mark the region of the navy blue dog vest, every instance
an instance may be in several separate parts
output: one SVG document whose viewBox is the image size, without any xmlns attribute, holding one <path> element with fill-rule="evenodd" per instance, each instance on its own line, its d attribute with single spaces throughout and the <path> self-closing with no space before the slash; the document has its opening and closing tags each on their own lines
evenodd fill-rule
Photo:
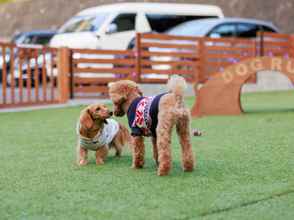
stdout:
<svg viewBox="0 0 294 220">
<path fill-rule="evenodd" d="M 134 136 L 151 136 L 156 137 L 156 129 L 158 121 L 158 107 L 161 97 L 168 93 L 164 93 L 159 95 L 151 97 L 139 97 L 134 100 L 131 104 L 128 110 L 127 114 L 129 126 L 131 129 L 131 135 Z"/>
</svg>

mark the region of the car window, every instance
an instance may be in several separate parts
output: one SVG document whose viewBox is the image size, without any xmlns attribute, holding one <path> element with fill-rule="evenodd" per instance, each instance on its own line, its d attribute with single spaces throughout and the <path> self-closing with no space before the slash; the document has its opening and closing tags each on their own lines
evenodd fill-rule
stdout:
<svg viewBox="0 0 294 220">
<path fill-rule="evenodd" d="M 212 30 L 208 35 L 208 36 L 213 37 L 211 36 L 216 37 L 214 36 L 221 37 L 235 37 L 236 35 L 236 25 L 234 24 L 223 24 L 219 25 Z"/>
<path fill-rule="evenodd" d="M 275 30 L 270 27 L 263 25 L 262 26 L 262 30 L 265 32 L 277 32 Z"/>
<path fill-rule="evenodd" d="M 112 23 L 117 25 L 117 31 L 115 32 L 121 32 L 126 31 L 135 30 L 135 26 L 136 14 L 120 14 L 120 15 L 116 17 Z"/>
<path fill-rule="evenodd" d="M 188 21 L 200 19 L 209 18 L 215 18 L 215 16 L 198 16 L 178 15 L 174 15 L 154 14 L 146 14 L 146 16 L 152 30 L 153 31 L 160 33 L 164 32 L 178 25 Z"/>
<path fill-rule="evenodd" d="M 201 36 L 201 33 L 205 32 L 207 29 L 207 23 L 199 23 L 192 21 L 193 22 L 189 21 L 191 22 L 186 22 L 182 24 L 176 26 L 168 30 L 166 33 L 171 35 L 188 36 Z"/>
<path fill-rule="evenodd" d="M 48 35 L 44 36 L 36 36 L 34 40 L 35 45 L 36 44 L 47 45 L 52 37 L 51 35 Z"/>
<path fill-rule="evenodd" d="M 84 32 L 91 31 L 95 31 L 99 29 L 99 28 L 103 23 L 107 17 L 108 14 L 98 14 L 95 16 L 78 16 L 74 17 L 67 22 L 60 28 L 58 32 L 61 33 Z"/>
<path fill-rule="evenodd" d="M 241 24 L 237 24 L 237 37 L 246 38 L 254 38 L 258 35 L 257 34 L 260 30 L 260 26 L 256 25 L 257 24 L 253 24 L 239 23 Z"/>
</svg>

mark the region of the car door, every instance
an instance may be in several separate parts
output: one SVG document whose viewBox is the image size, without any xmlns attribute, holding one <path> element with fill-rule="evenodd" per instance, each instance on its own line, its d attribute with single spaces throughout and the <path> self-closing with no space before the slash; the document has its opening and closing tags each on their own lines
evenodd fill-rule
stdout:
<svg viewBox="0 0 294 220">
<path fill-rule="evenodd" d="M 116 17 L 114 19 L 108 26 L 106 29 L 105 35 L 103 37 L 101 44 L 102 49 L 126 49 L 131 41 L 135 36 L 136 32 L 135 30 L 136 22 L 136 13 L 127 13 L 125 14 L 120 14 Z"/>
</svg>

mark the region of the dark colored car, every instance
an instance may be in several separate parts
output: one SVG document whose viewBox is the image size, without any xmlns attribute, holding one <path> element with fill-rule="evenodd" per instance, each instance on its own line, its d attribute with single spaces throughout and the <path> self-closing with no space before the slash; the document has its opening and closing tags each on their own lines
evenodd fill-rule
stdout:
<svg viewBox="0 0 294 220">
<path fill-rule="evenodd" d="M 11 43 L 13 43 L 17 45 L 47 45 L 52 37 L 56 34 L 56 32 L 52 30 L 34 30 L 36 31 L 22 32 L 17 34 L 12 37 Z M 5 55 L 5 60 L 7 73 L 9 72 L 10 68 L 10 60 L 11 52 L 9 49 L 5 49 L 7 50 L 2 52 L 0 48 L 0 82 L 2 82 L 3 61 L 3 52 Z M 17 55 L 17 49 L 16 49 L 12 52 Z"/>
</svg>

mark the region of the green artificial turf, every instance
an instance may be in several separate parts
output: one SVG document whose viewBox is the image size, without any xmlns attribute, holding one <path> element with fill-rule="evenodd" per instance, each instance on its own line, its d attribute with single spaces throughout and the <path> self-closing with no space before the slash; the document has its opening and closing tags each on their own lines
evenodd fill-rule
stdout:
<svg viewBox="0 0 294 220">
<path fill-rule="evenodd" d="M 193 173 L 184 173 L 181 169 L 180 150 L 176 135 L 173 133 L 173 168 L 169 176 L 157 177 L 155 167 L 152 157 L 150 141 L 146 139 L 146 164 L 144 169 L 138 170 L 131 169 L 131 154 L 127 150 L 120 159 L 114 158 L 112 152 L 105 165 L 97 167 L 94 160 L 94 155 L 90 153 L 90 165 L 80 168 L 75 165 L 75 147 L 76 143 L 75 130 L 76 121 L 82 106 L 66 108 L 14 113 L 0 113 L 0 219 L 116 219 L 123 220 L 132 219 L 136 220 L 145 219 L 251 219 L 294 219 L 294 92 L 280 92 L 242 95 L 242 104 L 247 113 L 241 116 L 222 117 L 216 116 L 193 119 L 191 127 L 201 129 L 205 134 L 201 137 L 192 137 L 193 149 L 197 156 L 197 167 Z M 194 103 L 191 97 L 187 100 L 190 106 Z M 126 123 L 125 119 L 118 118 L 121 122 Z"/>
</svg>

